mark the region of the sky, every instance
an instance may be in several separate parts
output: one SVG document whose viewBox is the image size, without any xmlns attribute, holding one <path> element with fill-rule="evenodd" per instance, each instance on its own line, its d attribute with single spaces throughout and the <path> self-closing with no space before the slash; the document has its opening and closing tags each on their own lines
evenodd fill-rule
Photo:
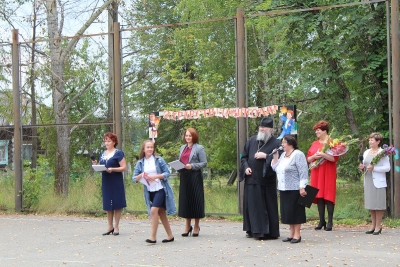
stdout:
<svg viewBox="0 0 400 267">
<path fill-rule="evenodd" d="M 3 64 L 11 64 L 11 47 L 7 44 L 11 43 L 12 29 L 19 29 L 19 42 L 30 41 L 32 38 L 32 26 L 31 22 L 33 17 L 33 7 L 31 3 L 18 6 L 14 1 L 6 7 L 12 9 L 11 16 L 7 19 L 13 24 L 11 25 L 3 19 L 0 20 L 0 48 L 8 52 L 3 60 Z M 97 4 L 99 7 L 104 1 L 84 0 L 70 0 L 68 1 L 63 1 L 65 13 L 64 24 L 62 36 L 74 36 L 76 33 L 93 13 L 93 7 Z M 100 16 L 88 29 L 84 34 L 90 34 L 103 33 L 107 32 L 108 15 L 105 10 Z M 47 39 L 47 28 L 45 18 L 45 7 L 41 5 L 38 12 L 38 22 L 39 26 L 37 32 L 37 36 Z M 93 47 L 94 50 L 103 49 L 107 49 L 107 36 L 99 36 L 90 38 L 91 41 L 99 45 Z M 51 105 L 51 95 L 41 90 L 40 82 L 37 84 L 38 94 L 44 98 L 43 100 L 46 105 Z M 27 65 L 30 61 L 29 54 L 24 52 L 25 50 L 21 47 L 21 65 Z M 3 75 L 11 76 L 9 67 L 7 70 L 2 70 Z M 24 77 L 22 73 L 21 78 L 22 87 L 24 83 Z M 4 87 L 8 84 L 0 83 L 0 87 Z M 40 58 L 38 62 L 40 65 Z"/>
</svg>

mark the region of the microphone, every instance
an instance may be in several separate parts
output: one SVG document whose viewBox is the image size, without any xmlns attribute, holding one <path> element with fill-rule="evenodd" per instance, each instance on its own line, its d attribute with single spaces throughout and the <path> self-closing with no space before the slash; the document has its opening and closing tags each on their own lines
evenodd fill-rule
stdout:
<svg viewBox="0 0 400 267">
<path fill-rule="evenodd" d="M 359 157 L 360 163 L 363 163 L 363 155 L 360 155 Z"/>
<path fill-rule="evenodd" d="M 278 151 L 282 151 L 283 149 L 282 145 L 281 147 L 280 145 L 279 147 L 275 149 L 269 154 L 267 155 L 270 156 L 274 154 Z"/>
<path fill-rule="evenodd" d="M 92 154 L 91 156 L 90 154 L 90 158 L 93 162 L 95 160 L 95 156 Z"/>
</svg>

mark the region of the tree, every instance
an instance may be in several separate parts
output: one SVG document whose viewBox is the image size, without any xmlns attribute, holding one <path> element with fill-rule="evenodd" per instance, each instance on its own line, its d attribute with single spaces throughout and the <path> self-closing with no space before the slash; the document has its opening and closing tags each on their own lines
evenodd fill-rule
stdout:
<svg viewBox="0 0 400 267">
<path fill-rule="evenodd" d="M 69 40 L 63 45 L 62 39 L 63 21 L 63 6 L 57 5 L 61 2 L 54 0 L 45 0 L 48 34 L 50 39 L 49 44 L 51 72 L 51 84 L 55 123 L 57 124 L 56 128 L 57 144 L 55 159 L 55 192 L 60 195 L 64 196 L 68 196 L 69 170 L 69 162 L 70 156 L 69 152 L 70 146 L 70 130 L 68 125 L 69 119 L 69 111 L 77 98 L 83 94 L 88 87 L 85 88 L 75 94 L 68 102 L 66 101 L 67 93 L 65 89 L 64 74 L 66 63 L 79 40 L 78 38 L 73 38 Z M 81 36 L 91 24 L 114 0 L 108 0 L 101 5 L 91 16 L 85 24 L 77 31 L 76 36 Z"/>
</svg>

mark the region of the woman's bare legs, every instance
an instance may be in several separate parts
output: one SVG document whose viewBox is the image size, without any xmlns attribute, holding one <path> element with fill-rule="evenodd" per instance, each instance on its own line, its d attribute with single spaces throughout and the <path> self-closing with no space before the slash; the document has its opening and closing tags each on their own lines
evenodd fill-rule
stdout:
<svg viewBox="0 0 400 267">
<path fill-rule="evenodd" d="M 195 219 L 195 224 L 193 230 L 193 234 L 198 234 L 200 230 L 199 224 L 200 218 L 195 218 L 194 221 Z"/>
<path fill-rule="evenodd" d="M 295 224 L 291 225 L 291 232 L 293 227 L 293 238 L 295 239 L 299 239 L 301 237 L 300 232 L 301 224 Z"/>
<path fill-rule="evenodd" d="M 107 232 L 108 232 L 114 229 L 113 224 L 113 219 L 114 211 L 112 210 L 107 210 L 106 212 L 107 216 L 108 228 Z"/>
<path fill-rule="evenodd" d="M 117 209 L 119 210 L 114 210 L 115 225 L 114 227 L 115 231 L 113 232 L 118 233 L 119 233 L 119 224 L 122 213 L 122 209 Z"/>
<path fill-rule="evenodd" d="M 173 238 L 172 231 L 167 217 L 166 210 L 163 208 L 159 208 L 159 209 L 158 213 L 161 221 L 167 234 L 169 240 Z"/>
<path fill-rule="evenodd" d="M 288 237 L 290 238 L 294 238 L 295 232 L 294 225 L 293 224 L 289 224 L 290 229 L 290 233 Z"/>
<path fill-rule="evenodd" d="M 190 229 L 191 225 L 191 218 L 186 218 L 185 231 L 184 233 L 188 233 Z"/>
<path fill-rule="evenodd" d="M 372 222 L 370 231 L 377 230 L 378 230 L 380 229 L 376 229 L 376 210 L 370 210 L 371 218 L 371 222 Z"/>
<path fill-rule="evenodd" d="M 375 210 L 375 225 L 374 223 L 375 228 L 375 232 L 378 232 L 382 227 L 381 223 L 382 223 L 383 216 L 384 210 Z"/>
<path fill-rule="evenodd" d="M 152 218 L 152 226 L 151 235 L 149 239 L 153 241 L 157 240 L 156 239 L 156 236 L 158 227 L 159 219 L 159 212 L 160 208 L 158 207 L 151 207 L 151 210 L 150 210 Z"/>
</svg>

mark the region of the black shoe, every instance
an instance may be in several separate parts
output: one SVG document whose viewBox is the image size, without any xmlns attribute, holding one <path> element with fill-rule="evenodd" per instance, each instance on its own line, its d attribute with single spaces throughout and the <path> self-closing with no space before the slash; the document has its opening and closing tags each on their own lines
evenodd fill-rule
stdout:
<svg viewBox="0 0 400 267">
<path fill-rule="evenodd" d="M 328 223 L 326 226 L 325 232 L 326 231 L 332 231 L 332 225 L 333 227 L 332 223 Z"/>
<path fill-rule="evenodd" d="M 253 236 L 251 232 L 246 232 L 246 237 L 248 238 L 252 238 Z"/>
<path fill-rule="evenodd" d="M 194 237 L 198 237 L 199 235 L 200 230 L 200 226 L 199 228 L 199 232 L 198 233 L 194 233 L 194 231 L 192 235 Z"/>
<path fill-rule="evenodd" d="M 162 240 L 162 244 L 163 243 L 173 242 L 174 241 L 174 237 L 170 238 L 172 239 L 166 239 Z"/>
<path fill-rule="evenodd" d="M 113 235 L 115 236 L 119 235 L 119 232 L 114 232 Z"/>
<path fill-rule="evenodd" d="M 382 231 L 382 228 L 380 228 L 380 230 L 376 232 L 373 232 L 373 235 L 380 235 Z"/>
<path fill-rule="evenodd" d="M 103 236 L 112 234 L 113 232 L 114 234 L 114 227 L 113 229 L 109 231 L 102 234 Z"/>
<path fill-rule="evenodd" d="M 283 238 L 282 242 L 288 242 L 294 239 L 289 237 L 288 237 L 284 239 Z"/>
<path fill-rule="evenodd" d="M 293 238 L 290 242 L 291 243 L 297 243 L 301 242 L 301 236 L 297 239 Z"/>
<path fill-rule="evenodd" d="M 186 233 L 184 233 L 180 234 L 184 237 L 188 237 L 187 236 L 191 235 L 193 228 L 194 227 L 190 226 L 189 231 Z"/>
<path fill-rule="evenodd" d="M 149 243 L 155 244 L 156 242 L 156 240 L 154 240 L 146 239 L 146 242 Z"/>
<path fill-rule="evenodd" d="M 373 230 L 366 231 L 365 234 L 373 234 L 375 231 L 375 229 L 371 229 Z"/>
<path fill-rule="evenodd" d="M 320 221 L 317 227 L 313 228 L 316 230 L 321 230 L 322 228 L 326 229 L 326 221 L 322 222 Z"/>
</svg>

